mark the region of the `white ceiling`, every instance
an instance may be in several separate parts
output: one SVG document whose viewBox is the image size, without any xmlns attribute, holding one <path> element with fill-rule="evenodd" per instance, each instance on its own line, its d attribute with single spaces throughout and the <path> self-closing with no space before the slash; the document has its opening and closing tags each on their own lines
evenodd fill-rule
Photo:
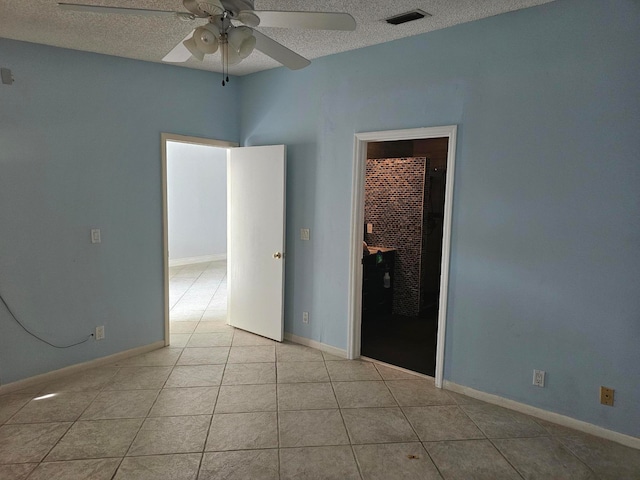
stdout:
<svg viewBox="0 0 640 480">
<path fill-rule="evenodd" d="M 311 2 L 300 0 L 255 0 L 255 10 L 330 11 L 351 13 L 358 26 L 354 32 L 335 32 L 272 28 L 257 28 L 262 32 L 307 58 L 311 59 L 419 34 L 511 11 L 547 3 L 554 0 L 327 0 Z M 109 14 L 63 11 L 57 6 L 57 0 L 0 0 L 0 37 L 147 61 L 158 62 L 195 27 L 206 22 L 202 19 L 185 23 L 175 17 Z M 83 4 L 184 11 L 181 0 L 77 0 Z M 230 74 L 243 75 L 280 66 L 280 64 L 257 51 L 240 64 L 230 68 Z M 417 8 L 426 11 L 433 16 L 399 26 L 388 25 L 383 19 Z M 204 63 L 191 59 L 180 66 L 215 71 L 221 71 L 219 53 L 205 57 Z M 73 4 L 76 0 L 63 0 Z"/>
</svg>

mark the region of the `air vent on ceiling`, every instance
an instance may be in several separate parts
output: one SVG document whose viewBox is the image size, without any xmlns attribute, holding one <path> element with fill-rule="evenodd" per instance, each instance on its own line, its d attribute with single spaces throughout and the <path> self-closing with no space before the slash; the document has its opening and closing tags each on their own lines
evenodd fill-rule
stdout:
<svg viewBox="0 0 640 480">
<path fill-rule="evenodd" d="M 426 17 L 430 17 L 430 14 L 419 9 L 417 9 L 404 13 L 385 19 L 388 24 L 398 25 L 412 21 L 418 20 Z"/>
</svg>

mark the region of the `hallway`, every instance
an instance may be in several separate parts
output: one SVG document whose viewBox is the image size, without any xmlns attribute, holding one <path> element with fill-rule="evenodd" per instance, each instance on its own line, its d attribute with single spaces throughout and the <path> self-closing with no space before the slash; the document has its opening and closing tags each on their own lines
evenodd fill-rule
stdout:
<svg viewBox="0 0 640 480">
<path fill-rule="evenodd" d="M 170 267 L 170 279 L 169 286 L 171 347 L 183 347 L 187 345 L 193 333 L 231 332 L 232 330 L 226 323 L 227 304 L 226 275 L 227 262 L 223 260 L 182 266 Z"/>
</svg>

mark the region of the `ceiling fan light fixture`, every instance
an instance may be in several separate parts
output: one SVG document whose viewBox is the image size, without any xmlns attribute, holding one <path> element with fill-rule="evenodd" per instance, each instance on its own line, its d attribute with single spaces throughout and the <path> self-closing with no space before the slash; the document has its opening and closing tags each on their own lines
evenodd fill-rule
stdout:
<svg viewBox="0 0 640 480">
<path fill-rule="evenodd" d="M 242 60 L 238 53 L 232 48 L 228 48 L 231 46 L 227 43 L 226 48 L 221 48 L 223 65 L 227 65 L 226 66 L 239 64 Z"/>
<path fill-rule="evenodd" d="M 248 57 L 253 51 L 256 44 L 256 40 L 251 29 L 252 28 L 240 26 L 232 29 L 228 34 L 228 42 L 231 49 L 235 51 L 241 59 Z"/>
<path fill-rule="evenodd" d="M 256 38 L 253 36 L 251 36 L 242 43 L 241 47 L 238 52 L 239 56 L 244 59 L 248 57 L 252 53 L 255 48 L 256 44 Z"/>
<path fill-rule="evenodd" d="M 213 24 L 207 24 L 207 25 L 199 27 L 194 31 L 193 37 L 198 50 L 204 54 L 214 54 L 218 49 L 218 43 L 219 31 Z"/>
<path fill-rule="evenodd" d="M 193 36 L 184 41 L 183 44 L 195 59 L 202 61 L 204 60 L 204 53 L 199 50 L 197 45 L 194 39 L 195 31 Z"/>
<path fill-rule="evenodd" d="M 251 28 L 257 27 L 260 23 L 260 18 L 253 12 L 249 10 L 244 10 L 239 12 L 236 19 L 248 27 L 253 27 Z"/>
</svg>

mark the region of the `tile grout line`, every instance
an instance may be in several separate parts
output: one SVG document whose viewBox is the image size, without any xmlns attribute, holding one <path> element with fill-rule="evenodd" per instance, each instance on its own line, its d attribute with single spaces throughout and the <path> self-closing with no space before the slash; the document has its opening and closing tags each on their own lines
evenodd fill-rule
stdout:
<svg viewBox="0 0 640 480">
<path fill-rule="evenodd" d="M 29 475 L 39 467 L 43 463 L 50 463 L 45 461 L 46 457 L 48 456 L 76 424 L 80 419 L 81 415 L 86 411 L 104 389 L 108 382 L 106 382 L 99 390 L 96 396 L 78 416 L 75 420 L 68 422 L 39 422 L 25 423 L 28 424 L 55 423 L 71 423 L 64 432 L 45 454 L 41 458 L 37 463 L 37 465 Z M 7 425 L 7 422 L 16 415 L 45 390 L 47 385 L 48 384 L 44 384 L 37 394 L 33 395 L 33 398 L 29 401 L 7 420 L 3 425 Z M 121 367 L 118 367 L 118 369 L 112 376 L 112 378 L 120 371 Z M 71 394 L 76 392 L 70 391 Z M 22 424 L 14 424 L 17 425 L 24 425 Z"/>
<path fill-rule="evenodd" d="M 322 353 L 323 363 L 326 371 L 329 378 L 329 382 L 337 405 L 339 414 L 341 418 L 343 427 L 347 436 L 353 460 L 354 460 L 359 477 L 362 479 L 364 478 L 361 467 L 354 449 L 353 439 L 352 438 L 343 415 L 342 409 L 339 402 L 335 391 L 334 382 L 329 371 L 326 364 L 326 359 Z"/>
<path fill-rule="evenodd" d="M 276 399 L 275 397 L 276 405 L 276 435 L 278 466 L 278 479 L 281 480 L 281 457 L 280 424 L 280 412 L 278 390 L 279 392 L 278 383 L 278 370 L 277 366 L 278 362 L 278 357 L 277 346 L 276 344 L 274 351 L 275 360 L 274 358 L 275 382 L 275 391 Z"/>
<path fill-rule="evenodd" d="M 446 478 L 445 477 L 440 468 L 425 446 L 423 441 L 420 437 L 414 426 L 409 420 L 404 410 L 400 404 L 400 401 L 387 384 L 387 380 L 385 380 L 381 373 L 376 364 L 374 364 L 375 368 L 383 379 L 385 385 L 398 405 L 398 407 L 402 415 L 405 420 L 409 425 L 416 436 L 421 447 L 426 454 L 432 463 L 434 467 L 442 479 Z M 455 399 L 451 399 L 452 401 Z"/>
<path fill-rule="evenodd" d="M 219 290 L 223 282 L 226 279 L 227 275 L 226 270 L 225 268 L 225 273 L 224 275 L 219 281 L 210 299 L 205 308 L 205 313 L 207 309 L 208 309 Z"/>
<path fill-rule="evenodd" d="M 171 312 L 175 307 L 194 286 L 198 281 L 205 273 L 209 269 L 206 266 L 193 280 L 189 286 L 180 297 L 170 308 L 169 316 L 169 320 L 171 323 Z M 218 283 L 214 292 L 208 302 L 203 312 L 198 321 L 201 321 L 203 316 L 218 290 L 220 286 L 226 277 L 226 267 L 225 269 L 225 273 Z M 209 265 L 215 262 L 205 262 Z M 184 265 L 180 270 L 180 271 L 184 269 Z M 172 281 L 170 277 L 169 282 Z"/>
<path fill-rule="evenodd" d="M 198 326 L 202 320 L 202 316 L 197 322 L 193 332 L 190 335 L 186 345 L 183 347 L 181 349 L 180 355 L 176 359 L 176 360 L 171 367 L 171 369 L 157 395 L 142 422 L 137 432 L 129 446 L 126 452 L 124 457 L 126 457 L 135 441 L 138 437 L 143 426 L 147 419 L 152 418 L 150 414 L 154 407 L 157 403 L 161 393 L 166 387 L 167 382 L 171 375 L 174 371 L 184 351 Z M 222 376 L 220 382 L 220 383 L 214 404 L 208 428 L 204 440 L 202 448 L 202 452 L 200 452 L 200 459 L 198 469 L 198 476 L 204 458 L 204 454 L 206 450 L 206 443 L 208 439 L 210 431 L 217 402 L 219 395 L 222 382 Z M 203 274 L 204 274 L 205 269 L 194 280 L 189 287 L 181 297 L 176 303 L 177 304 L 192 287 Z M 168 416 L 162 416 L 157 418 L 163 418 Z M 222 374 L 224 377 L 224 368 Z M 117 469 L 115 474 L 117 473 Z M 226 368 L 226 361 L 225 366 Z"/>
<path fill-rule="evenodd" d="M 139 426 L 136 433 L 133 438 L 128 447 L 123 457 L 123 461 L 127 456 L 139 435 L 141 430 L 145 423 L 148 418 L 151 411 L 156 404 L 161 391 L 169 377 L 173 371 L 174 365 L 168 375 L 164 382 L 162 387 L 158 391 L 158 393 L 147 413 L 145 417 L 142 417 L 142 421 Z M 177 358 L 176 361 L 177 364 Z"/>
<path fill-rule="evenodd" d="M 190 290 L 193 285 L 200 277 L 204 272 L 204 269 L 198 276 L 193 279 L 193 280 L 182 295 L 180 297 L 170 309 L 171 310 L 180 302 L 186 293 Z M 171 277 L 169 280 L 169 285 L 170 283 Z M 182 270 L 184 267 L 180 269 Z"/>
<path fill-rule="evenodd" d="M 600 474 L 599 476 L 595 471 L 595 469 L 591 467 L 588 463 L 580 458 L 576 452 L 557 438 L 552 435 L 550 437 L 562 445 L 562 447 L 566 449 L 588 468 L 597 478 L 600 478 Z M 563 438 L 568 438 L 566 437 L 560 437 Z"/>
<path fill-rule="evenodd" d="M 446 478 L 445 477 L 440 468 L 425 446 L 423 441 L 420 437 L 414 426 L 409 420 L 400 403 L 400 402 L 396 396 L 386 383 L 386 380 L 384 380 L 385 385 L 390 392 L 393 397 L 396 401 L 399 409 L 402 415 L 405 420 L 409 425 L 413 431 L 416 436 L 421 447 L 426 454 L 432 463 L 434 467 L 442 479 Z"/>
<path fill-rule="evenodd" d="M 149 416 L 155 405 L 157 404 L 163 389 L 166 387 L 167 383 L 184 352 L 185 349 L 192 337 L 196 329 L 194 327 L 194 331 L 190 334 L 184 347 L 181 347 L 181 351 L 173 364 L 170 371 L 159 390 L 145 417 L 144 417 L 134 437 L 126 451 L 124 457 L 131 451 L 131 448 L 140 434 L 142 428 L 147 420 L 152 417 Z M 171 308 L 169 312 L 169 326 L 171 326 L 171 310 L 179 303 L 204 273 L 205 269 L 200 272 L 200 273 L 191 283 L 189 286 Z M 209 432 L 207 429 L 207 434 L 205 437 L 200 458 L 200 463 L 198 469 L 198 473 L 203 456 Z M 209 423 L 209 427 L 211 426 L 211 422 L 213 419 L 213 411 Z M 201 318 L 196 325 L 196 328 L 200 324 Z M 115 475 L 120 467 L 119 465 L 114 474 Z M 217 394 L 216 396 L 216 403 L 217 401 Z M 169 332 L 171 332 L 171 327 L 170 328 Z M 180 271 L 183 270 L 181 267 Z M 219 388 L 218 393 L 219 395 Z M 214 408 L 215 410 L 215 403 Z"/>
<path fill-rule="evenodd" d="M 495 444 L 492 440 L 474 419 L 459 405 L 458 406 L 459 410 L 472 422 L 485 437 L 500 455 L 507 463 L 520 477 L 524 479 L 524 476 L 516 466 L 511 463 L 502 452 Z"/>
</svg>

